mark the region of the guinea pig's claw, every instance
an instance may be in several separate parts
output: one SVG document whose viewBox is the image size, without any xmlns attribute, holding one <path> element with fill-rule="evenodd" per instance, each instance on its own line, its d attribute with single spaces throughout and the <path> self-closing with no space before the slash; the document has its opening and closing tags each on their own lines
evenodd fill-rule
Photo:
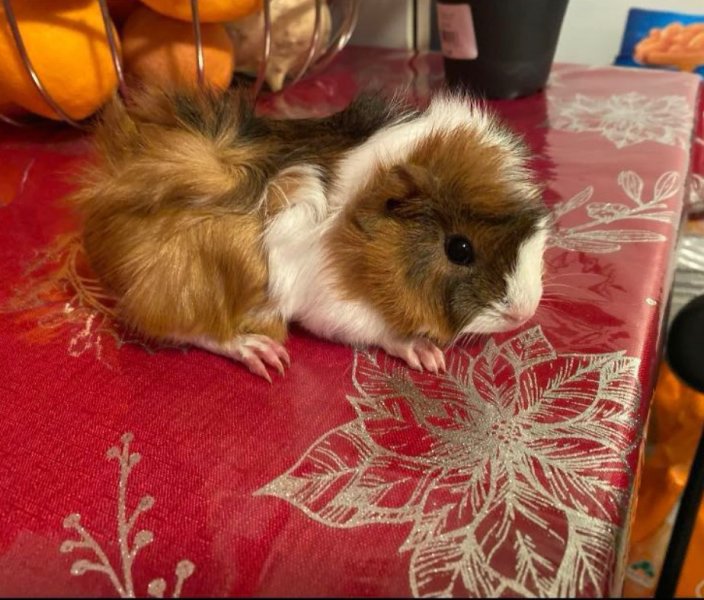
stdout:
<svg viewBox="0 0 704 600">
<path fill-rule="evenodd" d="M 444 355 L 442 351 L 430 341 L 424 338 L 415 338 L 410 340 L 398 341 L 394 341 L 383 345 L 383 348 L 390 354 L 403 360 L 413 369 L 421 372 L 425 369 L 435 374 L 446 371 L 446 365 Z"/>
<path fill-rule="evenodd" d="M 263 362 L 257 357 L 253 357 L 242 360 L 243 364 L 247 367 L 250 372 L 263 378 L 271 384 L 272 384 L 272 380 Z"/>
<path fill-rule="evenodd" d="M 217 342 L 206 336 L 189 339 L 190 343 L 204 349 L 240 362 L 252 373 L 272 383 L 271 377 L 268 371 L 268 367 L 272 367 L 277 370 L 279 374 L 283 375 L 286 367 L 290 366 L 291 361 L 287 351 L 281 344 L 264 335 L 256 334 L 241 334 L 225 342 Z"/>
<path fill-rule="evenodd" d="M 420 338 L 413 341 L 413 348 L 420 361 L 425 369 L 435 374 L 446 371 L 444 353 L 438 347 L 426 339 Z"/>
<path fill-rule="evenodd" d="M 284 365 L 282 361 L 282 357 L 274 346 L 267 346 L 257 350 L 257 353 L 259 360 L 274 368 L 282 375 L 284 374 L 285 370 Z M 286 360 L 288 357 L 286 354 Z"/>
<path fill-rule="evenodd" d="M 417 354 L 413 352 L 409 352 L 407 356 L 404 359 L 409 367 L 420 372 L 423 372 L 423 367 L 421 362 Z"/>
<path fill-rule="evenodd" d="M 252 336 L 261 344 L 259 348 L 260 355 L 265 362 L 278 370 L 280 374 L 284 375 L 284 365 L 289 368 L 291 363 L 289 355 L 284 346 L 276 342 L 265 336 Z"/>
<path fill-rule="evenodd" d="M 433 350 L 439 370 L 442 373 L 446 372 L 446 364 L 444 352 L 439 348 L 433 345 Z"/>
<path fill-rule="evenodd" d="M 275 350 L 280 359 L 284 362 L 286 367 L 290 367 L 291 361 L 288 353 L 286 349 L 280 344 L 276 344 Z"/>
<path fill-rule="evenodd" d="M 445 368 L 444 357 L 439 349 L 433 347 L 432 351 L 432 355 L 435 362 L 435 373 L 438 374 L 442 372 L 445 372 Z"/>
<path fill-rule="evenodd" d="M 417 352 L 424 367 L 429 371 L 435 374 L 439 374 L 439 367 L 438 363 L 437 358 L 432 350 L 427 351 L 423 351 Z"/>
<path fill-rule="evenodd" d="M 246 343 L 246 350 L 243 354 L 241 360 L 251 372 L 262 377 L 271 383 L 271 378 L 267 370 L 267 366 L 275 368 L 281 376 L 285 373 L 285 366 L 290 366 L 290 358 L 285 348 L 280 344 L 263 335 L 252 334 L 247 336 L 242 336 L 247 338 Z"/>
<path fill-rule="evenodd" d="M 236 337 L 229 341 L 219 352 L 227 355 L 243 363 L 250 372 L 272 383 L 271 377 L 268 371 L 269 367 L 273 368 L 282 376 L 285 372 L 285 366 L 290 366 L 290 358 L 285 348 L 279 343 L 266 336 L 257 334 L 244 334 Z"/>
</svg>

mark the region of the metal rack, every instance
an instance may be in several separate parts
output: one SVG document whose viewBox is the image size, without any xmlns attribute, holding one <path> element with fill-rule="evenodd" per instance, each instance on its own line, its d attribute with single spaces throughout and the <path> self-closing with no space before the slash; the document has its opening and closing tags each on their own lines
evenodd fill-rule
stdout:
<svg viewBox="0 0 704 600">
<path fill-rule="evenodd" d="M 303 65 L 291 79 L 289 85 L 293 84 L 305 76 L 322 69 L 332 61 L 339 51 L 343 49 L 350 39 L 357 21 L 360 0 L 329 0 L 330 5 L 341 6 L 343 12 L 340 23 L 321 55 L 315 60 L 322 26 L 322 11 L 325 0 L 315 0 L 314 28 Z M 52 97 L 43 84 L 34 67 L 26 47 L 10 0 L 2 0 L 10 29 L 21 60 L 35 88 L 49 106 L 66 122 L 81 129 L 83 124 L 69 117 Z M 270 58 L 272 34 L 271 5 L 272 0 L 263 0 L 261 13 L 264 27 L 264 39 L 256 79 L 251 89 L 255 99 L 261 92 Z M 117 76 L 119 93 L 124 96 L 126 91 L 123 69 L 106 0 L 96 0 L 100 7 L 102 18 L 114 68 Z M 204 61 L 199 10 L 199 0 L 190 0 L 195 43 L 197 80 L 201 86 L 204 82 Z M 22 126 L 21 122 L 0 113 L 0 120 L 15 125 Z"/>
</svg>

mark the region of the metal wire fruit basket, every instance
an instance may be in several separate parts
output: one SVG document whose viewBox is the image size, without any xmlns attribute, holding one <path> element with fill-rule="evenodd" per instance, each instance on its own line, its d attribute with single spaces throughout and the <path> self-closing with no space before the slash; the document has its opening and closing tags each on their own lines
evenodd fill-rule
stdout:
<svg viewBox="0 0 704 600">
<path fill-rule="evenodd" d="M 309 44 L 301 67 L 291 76 L 287 78 L 286 86 L 292 85 L 306 76 L 324 69 L 347 44 L 351 37 L 357 22 L 360 0 L 314 0 L 314 24 Z M 15 45 L 24 67 L 34 86 L 43 99 L 62 120 L 81 129 L 84 123 L 72 119 L 46 89 L 33 64 L 14 11 L 11 0 L 2 0 L 7 20 Z M 277 0 L 262 0 L 261 18 L 263 22 L 263 41 L 256 76 L 252 84 L 252 92 L 255 99 L 262 92 L 271 55 L 272 41 L 272 4 Z M 105 33 L 117 79 L 119 93 L 124 96 L 126 92 L 124 72 L 117 41 L 106 0 L 96 0 L 100 7 Z M 197 80 L 199 85 L 204 85 L 204 56 L 199 13 L 199 0 L 190 0 L 193 30 Z M 321 52 L 319 45 L 323 23 L 323 10 L 328 7 L 334 22 L 329 40 Z M 24 125 L 21 121 L 0 113 L 0 120 L 15 125 Z"/>
</svg>

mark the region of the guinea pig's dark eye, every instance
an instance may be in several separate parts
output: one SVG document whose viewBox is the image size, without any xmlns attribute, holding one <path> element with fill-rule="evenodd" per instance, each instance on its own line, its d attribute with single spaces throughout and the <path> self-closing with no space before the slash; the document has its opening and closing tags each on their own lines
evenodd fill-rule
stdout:
<svg viewBox="0 0 704 600">
<path fill-rule="evenodd" d="M 391 212 L 392 213 L 396 211 L 402 204 L 402 200 L 398 198 L 388 198 L 386 201 L 386 208 L 387 212 Z"/>
<path fill-rule="evenodd" d="M 474 251 L 471 243 L 466 237 L 459 235 L 452 235 L 447 238 L 445 244 L 445 251 L 448 258 L 453 263 L 464 266 L 471 264 L 474 259 Z"/>
</svg>

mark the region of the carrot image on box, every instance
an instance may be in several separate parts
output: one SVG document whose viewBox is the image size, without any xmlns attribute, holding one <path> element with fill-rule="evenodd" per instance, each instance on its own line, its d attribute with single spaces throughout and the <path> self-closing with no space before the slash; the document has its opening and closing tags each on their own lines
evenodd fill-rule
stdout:
<svg viewBox="0 0 704 600">
<path fill-rule="evenodd" d="M 616 65 L 650 68 L 672 69 L 687 72 L 694 72 L 704 76 L 704 13 L 700 15 L 630 9 L 619 54 L 615 61 Z"/>
<path fill-rule="evenodd" d="M 678 21 L 663 28 L 652 28 L 647 37 L 641 40 L 635 47 L 633 57 L 638 61 L 646 65 L 663 66 L 673 66 L 682 71 L 691 72 L 704 63 L 704 23 L 696 23 L 684 25 Z"/>
</svg>

